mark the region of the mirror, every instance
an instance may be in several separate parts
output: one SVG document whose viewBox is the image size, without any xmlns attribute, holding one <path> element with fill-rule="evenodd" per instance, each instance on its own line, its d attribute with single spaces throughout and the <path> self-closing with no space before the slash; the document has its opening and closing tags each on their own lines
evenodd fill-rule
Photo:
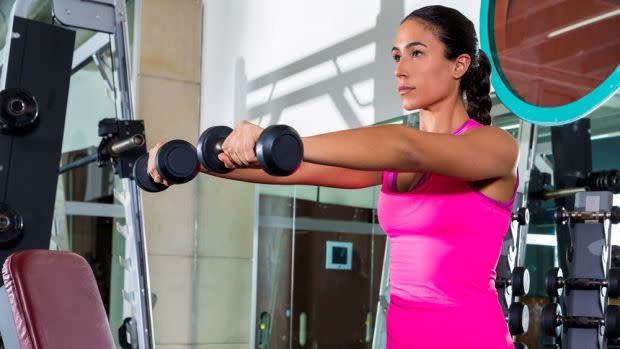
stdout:
<svg viewBox="0 0 620 349">
<path fill-rule="evenodd" d="M 568 123 L 587 115 L 616 92 L 620 86 L 620 36 L 620 3 L 608 0 L 577 1 L 571 0 L 544 2 L 532 0 L 484 0 L 481 9 L 481 47 L 492 59 L 493 72 L 492 83 L 500 100 L 519 117 L 533 123 L 550 126 Z"/>
</svg>

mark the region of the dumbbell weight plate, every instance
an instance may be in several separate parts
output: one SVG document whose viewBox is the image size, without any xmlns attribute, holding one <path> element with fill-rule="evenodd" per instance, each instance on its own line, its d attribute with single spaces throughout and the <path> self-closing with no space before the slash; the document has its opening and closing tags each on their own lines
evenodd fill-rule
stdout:
<svg viewBox="0 0 620 349">
<path fill-rule="evenodd" d="M 542 328 L 545 334 L 551 336 L 555 337 L 559 337 L 562 332 L 563 327 L 561 324 L 557 324 L 556 317 L 562 315 L 562 313 L 560 305 L 556 303 L 551 303 L 544 306 L 542 311 L 541 318 Z"/>
<path fill-rule="evenodd" d="M 607 309 L 605 313 L 605 336 L 609 339 L 616 339 L 620 337 L 620 306 L 614 305 L 608 305 Z"/>
<path fill-rule="evenodd" d="M 225 126 L 215 126 L 207 129 L 202 133 L 198 141 L 197 150 L 198 158 L 202 166 L 206 169 L 215 173 L 224 174 L 231 172 L 233 169 L 226 168 L 224 163 L 219 160 L 218 156 L 221 152 L 220 146 L 228 136 L 232 133 L 233 129 Z"/>
<path fill-rule="evenodd" d="M 520 225 L 525 225 L 529 224 L 530 218 L 530 216 L 529 209 L 525 207 L 521 207 L 523 208 L 519 208 L 517 212 L 517 220 Z"/>
<path fill-rule="evenodd" d="M 555 208 L 554 215 L 554 222 L 557 224 L 564 224 L 565 220 L 566 222 L 565 214 L 566 216 L 566 211 L 564 207 L 559 206 Z"/>
<path fill-rule="evenodd" d="M 607 294 L 609 298 L 620 298 L 620 268 L 610 268 L 608 274 L 608 287 Z"/>
<path fill-rule="evenodd" d="M 559 283 L 559 279 L 563 277 L 563 274 L 561 269 L 557 267 L 553 267 L 547 272 L 545 276 L 545 285 L 547 293 L 550 297 L 560 297 L 563 293 L 563 287 L 560 287 Z"/>
<path fill-rule="evenodd" d="M 182 184 L 188 182 L 194 178 L 199 171 L 200 165 L 198 160 L 196 148 L 191 144 L 183 140 L 173 140 L 166 143 L 159 148 L 156 157 L 156 168 L 163 178 L 173 184 Z"/>
<path fill-rule="evenodd" d="M 257 158 L 263 169 L 268 173 L 274 176 L 288 176 L 295 172 L 299 167 L 303 158 L 303 144 L 299 135 L 294 129 L 286 125 L 273 125 L 266 128 L 262 133 L 257 141 L 255 150 Z"/>
<path fill-rule="evenodd" d="M 530 286 L 530 277 L 529 272 L 526 268 L 522 267 L 517 267 L 513 270 L 512 277 L 512 287 L 513 291 L 512 294 L 519 297 L 525 295 L 529 292 Z"/>
<path fill-rule="evenodd" d="M 610 219 L 612 224 L 616 224 L 620 223 L 620 207 L 616 206 L 613 206 L 611 209 L 611 219 Z"/>
<path fill-rule="evenodd" d="M 521 303 L 513 303 L 509 308 L 509 315 L 508 320 L 510 333 L 515 336 L 517 335 L 521 335 L 527 331 L 529 327 L 529 308 L 525 305 Z"/>
<path fill-rule="evenodd" d="M 148 166 L 147 168 L 148 160 L 148 153 L 141 156 L 134 162 L 133 169 L 133 173 L 134 179 L 136 183 L 142 190 L 153 193 L 162 191 L 168 188 L 166 185 L 154 182 L 148 173 Z"/>
</svg>

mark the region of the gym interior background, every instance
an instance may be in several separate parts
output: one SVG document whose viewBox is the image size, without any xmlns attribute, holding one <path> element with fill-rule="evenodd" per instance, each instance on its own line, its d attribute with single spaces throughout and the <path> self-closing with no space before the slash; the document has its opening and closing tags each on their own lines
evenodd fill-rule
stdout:
<svg viewBox="0 0 620 349">
<path fill-rule="evenodd" d="M 341 190 L 321 187 L 252 185 L 200 175 L 193 181 L 156 194 L 142 194 L 153 307 L 154 331 L 156 347 L 169 349 L 304 348 L 371 348 L 387 240 L 376 219 L 377 187 L 360 190 Z M 202 1 L 198 0 L 127 0 L 132 79 L 134 85 L 136 118 L 144 120 L 149 147 L 161 140 L 180 138 L 194 143 L 202 131 L 212 125 L 234 125 L 243 118 L 262 125 L 289 124 L 303 136 L 382 123 L 416 124 L 417 113 L 404 114 L 394 87 L 390 54 L 393 36 L 401 19 L 415 8 L 436 3 L 457 8 L 473 21 L 479 31 L 481 1 L 435 1 L 389 0 L 300 2 L 269 0 Z M 118 229 L 126 214 L 115 195 L 119 182 L 111 168 L 90 164 L 59 176 L 51 248 L 73 251 L 85 257 L 93 269 L 114 335 L 123 320 L 123 267 L 120 262 L 125 254 L 125 239 Z M 524 81 L 529 88 L 528 102 L 541 106 L 564 104 L 564 93 L 595 88 L 620 63 L 618 31 L 599 31 L 586 42 L 570 42 L 563 48 L 537 34 L 515 39 L 515 57 L 523 57 L 513 76 L 515 85 Z M 96 152 L 100 139 L 96 128 L 101 119 L 116 117 L 113 71 L 116 67 L 108 35 L 77 29 L 75 51 L 89 53 L 72 73 L 62 152 L 62 165 Z M 544 287 L 545 271 L 559 264 L 554 222 L 530 222 L 525 259 L 532 280 L 529 294 L 522 299 L 530 308 L 530 330 L 520 340 L 532 348 L 547 342 L 538 329 L 540 310 L 548 301 Z M 589 114 L 592 170 L 620 169 L 620 94 L 615 94 Z M 529 28 L 567 7 L 584 18 L 620 8 L 618 1 L 507 1 L 521 4 L 514 20 L 504 23 L 508 32 Z M 539 126 L 535 154 L 539 171 L 553 173 L 551 126 Z M 493 94 L 492 122 L 518 138 L 524 124 Z M 33 0 L 28 17 L 51 24 L 50 0 Z M 0 48 L 4 46 L 12 0 L 0 1 Z M 348 251 L 352 260 L 327 266 L 326 256 L 331 245 L 343 247 L 332 251 Z M 553 72 L 548 84 L 527 85 L 543 68 Z M 589 65 L 580 59 L 586 51 L 599 58 Z M 620 245 L 620 231 L 612 227 L 612 245 Z M 618 28 L 619 16 L 602 20 L 607 25 Z M 450 327 L 466 318 L 444 323 L 448 336 Z M 615 194 L 614 205 L 620 205 L 620 197 Z"/>
</svg>

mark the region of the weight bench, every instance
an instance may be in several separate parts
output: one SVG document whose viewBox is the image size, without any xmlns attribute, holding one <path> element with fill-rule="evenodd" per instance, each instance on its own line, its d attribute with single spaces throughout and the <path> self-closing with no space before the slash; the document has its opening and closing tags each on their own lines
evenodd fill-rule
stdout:
<svg viewBox="0 0 620 349">
<path fill-rule="evenodd" d="M 84 258 L 72 252 L 41 250 L 24 250 L 12 254 L 6 260 L 2 269 L 4 286 L 0 288 L 0 331 L 6 349 L 71 349 L 76 348 L 111 349 L 116 348 L 110 329 L 107 317 L 92 270 Z"/>
</svg>

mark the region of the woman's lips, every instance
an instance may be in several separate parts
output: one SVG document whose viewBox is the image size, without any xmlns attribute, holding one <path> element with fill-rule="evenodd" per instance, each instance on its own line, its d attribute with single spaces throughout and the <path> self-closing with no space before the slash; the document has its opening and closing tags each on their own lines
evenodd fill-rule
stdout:
<svg viewBox="0 0 620 349">
<path fill-rule="evenodd" d="M 398 88 L 399 94 L 402 95 L 406 94 L 414 90 L 416 88 L 404 86 Z"/>
</svg>

